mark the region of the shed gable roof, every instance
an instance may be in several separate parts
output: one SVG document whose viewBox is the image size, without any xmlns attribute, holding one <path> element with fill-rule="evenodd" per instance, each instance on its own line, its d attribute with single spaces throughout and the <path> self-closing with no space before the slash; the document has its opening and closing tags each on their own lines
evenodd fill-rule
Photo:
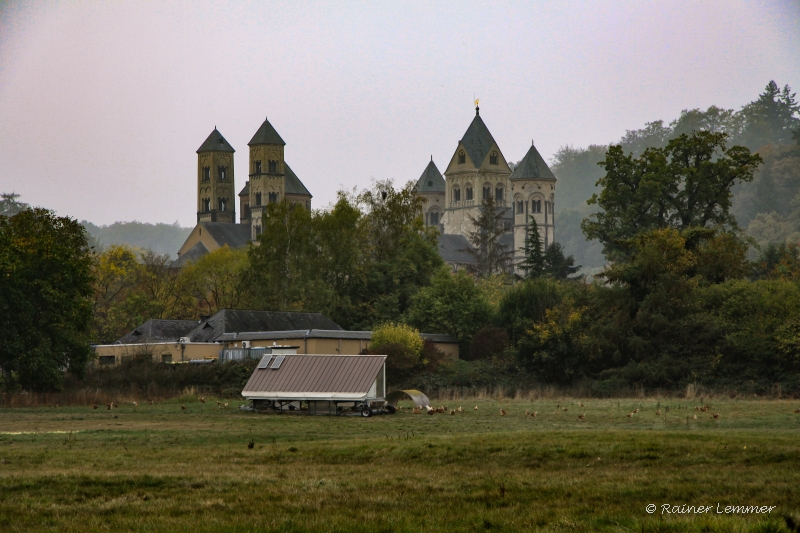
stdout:
<svg viewBox="0 0 800 533">
<path fill-rule="evenodd" d="M 194 328 L 190 334 L 192 342 L 215 342 L 225 333 L 264 331 L 278 331 L 318 329 L 335 330 L 343 330 L 340 326 L 320 313 L 280 312 L 249 310 L 223 309 Z"/>
<path fill-rule="evenodd" d="M 360 356 L 334 355 L 287 355 L 279 369 L 255 369 L 241 394 L 250 396 L 277 394 L 292 396 L 298 396 L 304 393 L 319 394 L 332 393 L 368 394 L 385 361 L 386 356 L 366 355 Z"/>
</svg>

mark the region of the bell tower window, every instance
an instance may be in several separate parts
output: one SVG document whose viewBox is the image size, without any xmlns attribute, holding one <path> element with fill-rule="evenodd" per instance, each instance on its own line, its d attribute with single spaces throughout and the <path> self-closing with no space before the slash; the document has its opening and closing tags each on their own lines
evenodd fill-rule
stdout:
<svg viewBox="0 0 800 533">
<path fill-rule="evenodd" d="M 227 167 L 223 166 L 218 166 L 218 172 L 219 180 L 224 180 L 226 179 L 227 171 Z"/>
<path fill-rule="evenodd" d="M 226 199 L 224 198 L 220 198 L 218 199 L 219 211 L 225 211 L 226 205 Z"/>
<path fill-rule="evenodd" d="M 210 166 L 206 166 L 202 168 L 202 180 L 205 181 L 209 181 L 210 179 Z"/>
<path fill-rule="evenodd" d="M 463 150 L 459 152 L 458 157 L 458 164 L 465 164 L 466 160 L 465 152 Z"/>
<path fill-rule="evenodd" d="M 255 162 L 254 160 L 254 173 L 257 174 L 261 174 L 262 172 L 261 162 L 260 160 L 256 160 Z"/>
<path fill-rule="evenodd" d="M 268 172 L 272 174 L 276 174 L 277 172 L 277 163 L 279 163 L 275 160 L 269 160 L 268 163 Z"/>
<path fill-rule="evenodd" d="M 498 157 L 496 152 L 492 152 L 490 155 L 490 164 L 493 165 L 497 165 L 498 163 Z"/>
<path fill-rule="evenodd" d="M 275 192 L 270 192 L 269 194 L 268 192 L 268 197 L 269 203 L 278 203 L 279 193 Z"/>
<path fill-rule="evenodd" d="M 261 206 L 262 204 L 262 194 L 261 192 L 257 192 L 255 195 L 255 205 L 257 206 Z"/>
<path fill-rule="evenodd" d="M 206 199 L 208 198 L 202 200 L 202 211 L 207 212 L 211 211 L 210 210 L 210 199 Z"/>
</svg>

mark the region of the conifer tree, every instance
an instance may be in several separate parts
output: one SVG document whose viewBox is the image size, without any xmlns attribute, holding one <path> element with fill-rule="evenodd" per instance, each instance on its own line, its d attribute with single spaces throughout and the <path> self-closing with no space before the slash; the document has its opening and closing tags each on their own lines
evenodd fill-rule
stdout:
<svg viewBox="0 0 800 533">
<path fill-rule="evenodd" d="M 500 238 L 505 232 L 502 210 L 496 208 L 493 198 L 488 197 L 483 200 L 477 219 L 470 215 L 470 219 L 475 226 L 475 231 L 470 232 L 469 239 L 474 248 L 466 250 L 475 258 L 475 264 L 471 270 L 480 277 L 487 277 L 497 273 L 502 273 L 508 270 L 512 254 L 511 250 L 506 250 L 505 246 L 500 242 Z"/>
<path fill-rule="evenodd" d="M 543 248 L 539 234 L 538 226 L 533 216 L 531 214 L 529 226 L 526 229 L 526 235 L 524 245 L 520 250 L 524 253 L 524 258 L 520 263 L 519 267 L 524 273 L 524 278 L 535 278 L 545 274 L 545 264 Z"/>
</svg>

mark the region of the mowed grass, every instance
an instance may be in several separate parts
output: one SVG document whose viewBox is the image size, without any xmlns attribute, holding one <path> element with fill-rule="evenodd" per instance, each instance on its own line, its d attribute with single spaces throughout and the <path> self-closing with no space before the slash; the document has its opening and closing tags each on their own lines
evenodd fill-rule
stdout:
<svg viewBox="0 0 800 533">
<path fill-rule="evenodd" d="M 800 512 L 800 414 L 793 413 L 800 401 L 756 400 L 706 400 L 709 412 L 694 411 L 700 400 L 668 399 L 505 401 L 467 400 L 446 403 L 449 410 L 462 405 L 464 413 L 431 415 L 406 413 L 368 418 L 267 415 L 240 412 L 235 402 L 221 409 L 211 397 L 204 405 L 192 397 L 153 405 L 122 404 L 112 411 L 85 406 L 0 409 L 0 531 L 48 530 L 53 531 L 438 531 L 785 531 L 783 516 Z M 716 505 L 776 505 L 771 514 L 717 515 Z M 662 514 L 662 504 L 713 505 L 714 511 L 702 514 Z M 655 514 L 646 513 L 648 503 L 659 506 Z M 538 411 L 536 418 L 523 414 Z"/>
</svg>

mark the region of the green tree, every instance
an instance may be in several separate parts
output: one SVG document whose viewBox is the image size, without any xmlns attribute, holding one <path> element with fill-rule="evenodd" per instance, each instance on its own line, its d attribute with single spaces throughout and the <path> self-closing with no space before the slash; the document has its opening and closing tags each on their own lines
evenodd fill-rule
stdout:
<svg viewBox="0 0 800 533">
<path fill-rule="evenodd" d="M 565 280 L 569 279 L 580 270 L 581 266 L 574 266 L 575 262 L 573 256 L 565 256 L 562 245 L 557 242 L 553 242 L 547 249 L 542 256 L 543 264 L 543 271 L 545 275 L 550 276 L 556 279 Z"/>
<path fill-rule="evenodd" d="M 560 302 L 562 297 L 558 283 L 551 279 L 540 277 L 526 280 L 524 282 L 515 284 L 504 296 L 499 307 L 496 323 L 508 330 L 511 341 L 517 341 L 534 323 L 540 323 L 545 320 L 546 311 Z"/>
<path fill-rule="evenodd" d="M 133 296 L 142 270 L 135 251 L 126 246 L 112 245 L 93 257 L 92 268 L 92 334 L 94 342 L 107 343 L 112 342 L 148 318 L 146 304 L 142 306 L 142 299 Z"/>
<path fill-rule="evenodd" d="M 637 235 L 654 229 L 673 228 L 681 230 L 690 228 L 718 226 L 736 228 L 736 221 L 730 213 L 732 186 L 738 182 L 749 182 L 762 159 L 756 154 L 751 154 L 747 148 L 736 146 L 725 149 L 726 134 L 699 131 L 690 135 L 682 135 L 670 141 L 665 148 L 649 148 L 638 158 L 624 154 L 620 145 L 610 147 L 603 165 L 607 174 L 597 182 L 604 190 L 590 198 L 589 203 L 598 206 L 600 211 L 583 220 L 582 228 L 587 238 L 599 240 L 603 245 L 605 255 L 615 261 L 626 256 L 626 242 Z"/>
<path fill-rule="evenodd" d="M 499 273 L 504 273 L 508 271 L 513 250 L 508 250 L 499 240 L 506 231 L 503 211 L 496 206 L 492 197 L 488 195 L 482 202 L 477 219 L 469 215 L 471 221 L 475 227 L 474 231 L 469 231 L 469 240 L 473 248 L 468 250 L 475 262 L 471 269 L 478 277 L 487 277 Z"/>
<path fill-rule="evenodd" d="M 81 378 L 91 355 L 89 348 L 91 312 L 91 254 L 83 227 L 72 219 L 57 216 L 51 211 L 36 208 L 24 210 L 10 217 L 0 216 L 0 325 L 5 333 L 0 347 L 0 363 L 7 388 L 17 383 L 27 390 L 56 390 L 62 383 L 64 369 Z"/>
<path fill-rule="evenodd" d="M 545 271 L 545 262 L 542 242 L 541 241 L 537 223 L 532 214 L 529 218 L 529 223 L 526 229 L 526 233 L 524 245 L 520 250 L 524 255 L 524 259 L 519 263 L 519 267 L 524 274 L 524 278 L 534 278 L 543 275 Z"/>
<path fill-rule="evenodd" d="M 2 193 L 0 196 L 0 216 L 12 216 L 20 212 L 29 208 L 28 204 L 22 203 L 17 200 L 21 195 L 11 192 L 13 193 Z"/>
<path fill-rule="evenodd" d="M 226 245 L 201 257 L 184 268 L 181 274 L 183 285 L 198 302 L 198 308 L 205 314 L 212 315 L 222 309 L 247 307 L 248 290 L 242 282 L 242 278 L 248 264 L 247 250 L 232 250 Z"/>
<path fill-rule="evenodd" d="M 429 287 L 423 287 L 412 299 L 411 305 L 405 316 L 407 322 L 424 332 L 448 334 L 458 339 L 461 353 L 467 354 L 469 345 L 475 332 L 491 322 L 491 308 L 480 288 L 476 286 L 474 278 L 465 272 L 452 273 L 446 268 L 442 268 L 435 275 Z"/>
<path fill-rule="evenodd" d="M 769 144 L 790 144 L 793 140 L 793 134 L 800 126 L 800 106 L 795 99 L 796 93 L 792 93 L 788 85 L 781 90 L 774 81 L 770 81 L 756 100 L 744 106 L 741 112 L 745 122 L 742 142 L 753 150 Z"/>
</svg>

